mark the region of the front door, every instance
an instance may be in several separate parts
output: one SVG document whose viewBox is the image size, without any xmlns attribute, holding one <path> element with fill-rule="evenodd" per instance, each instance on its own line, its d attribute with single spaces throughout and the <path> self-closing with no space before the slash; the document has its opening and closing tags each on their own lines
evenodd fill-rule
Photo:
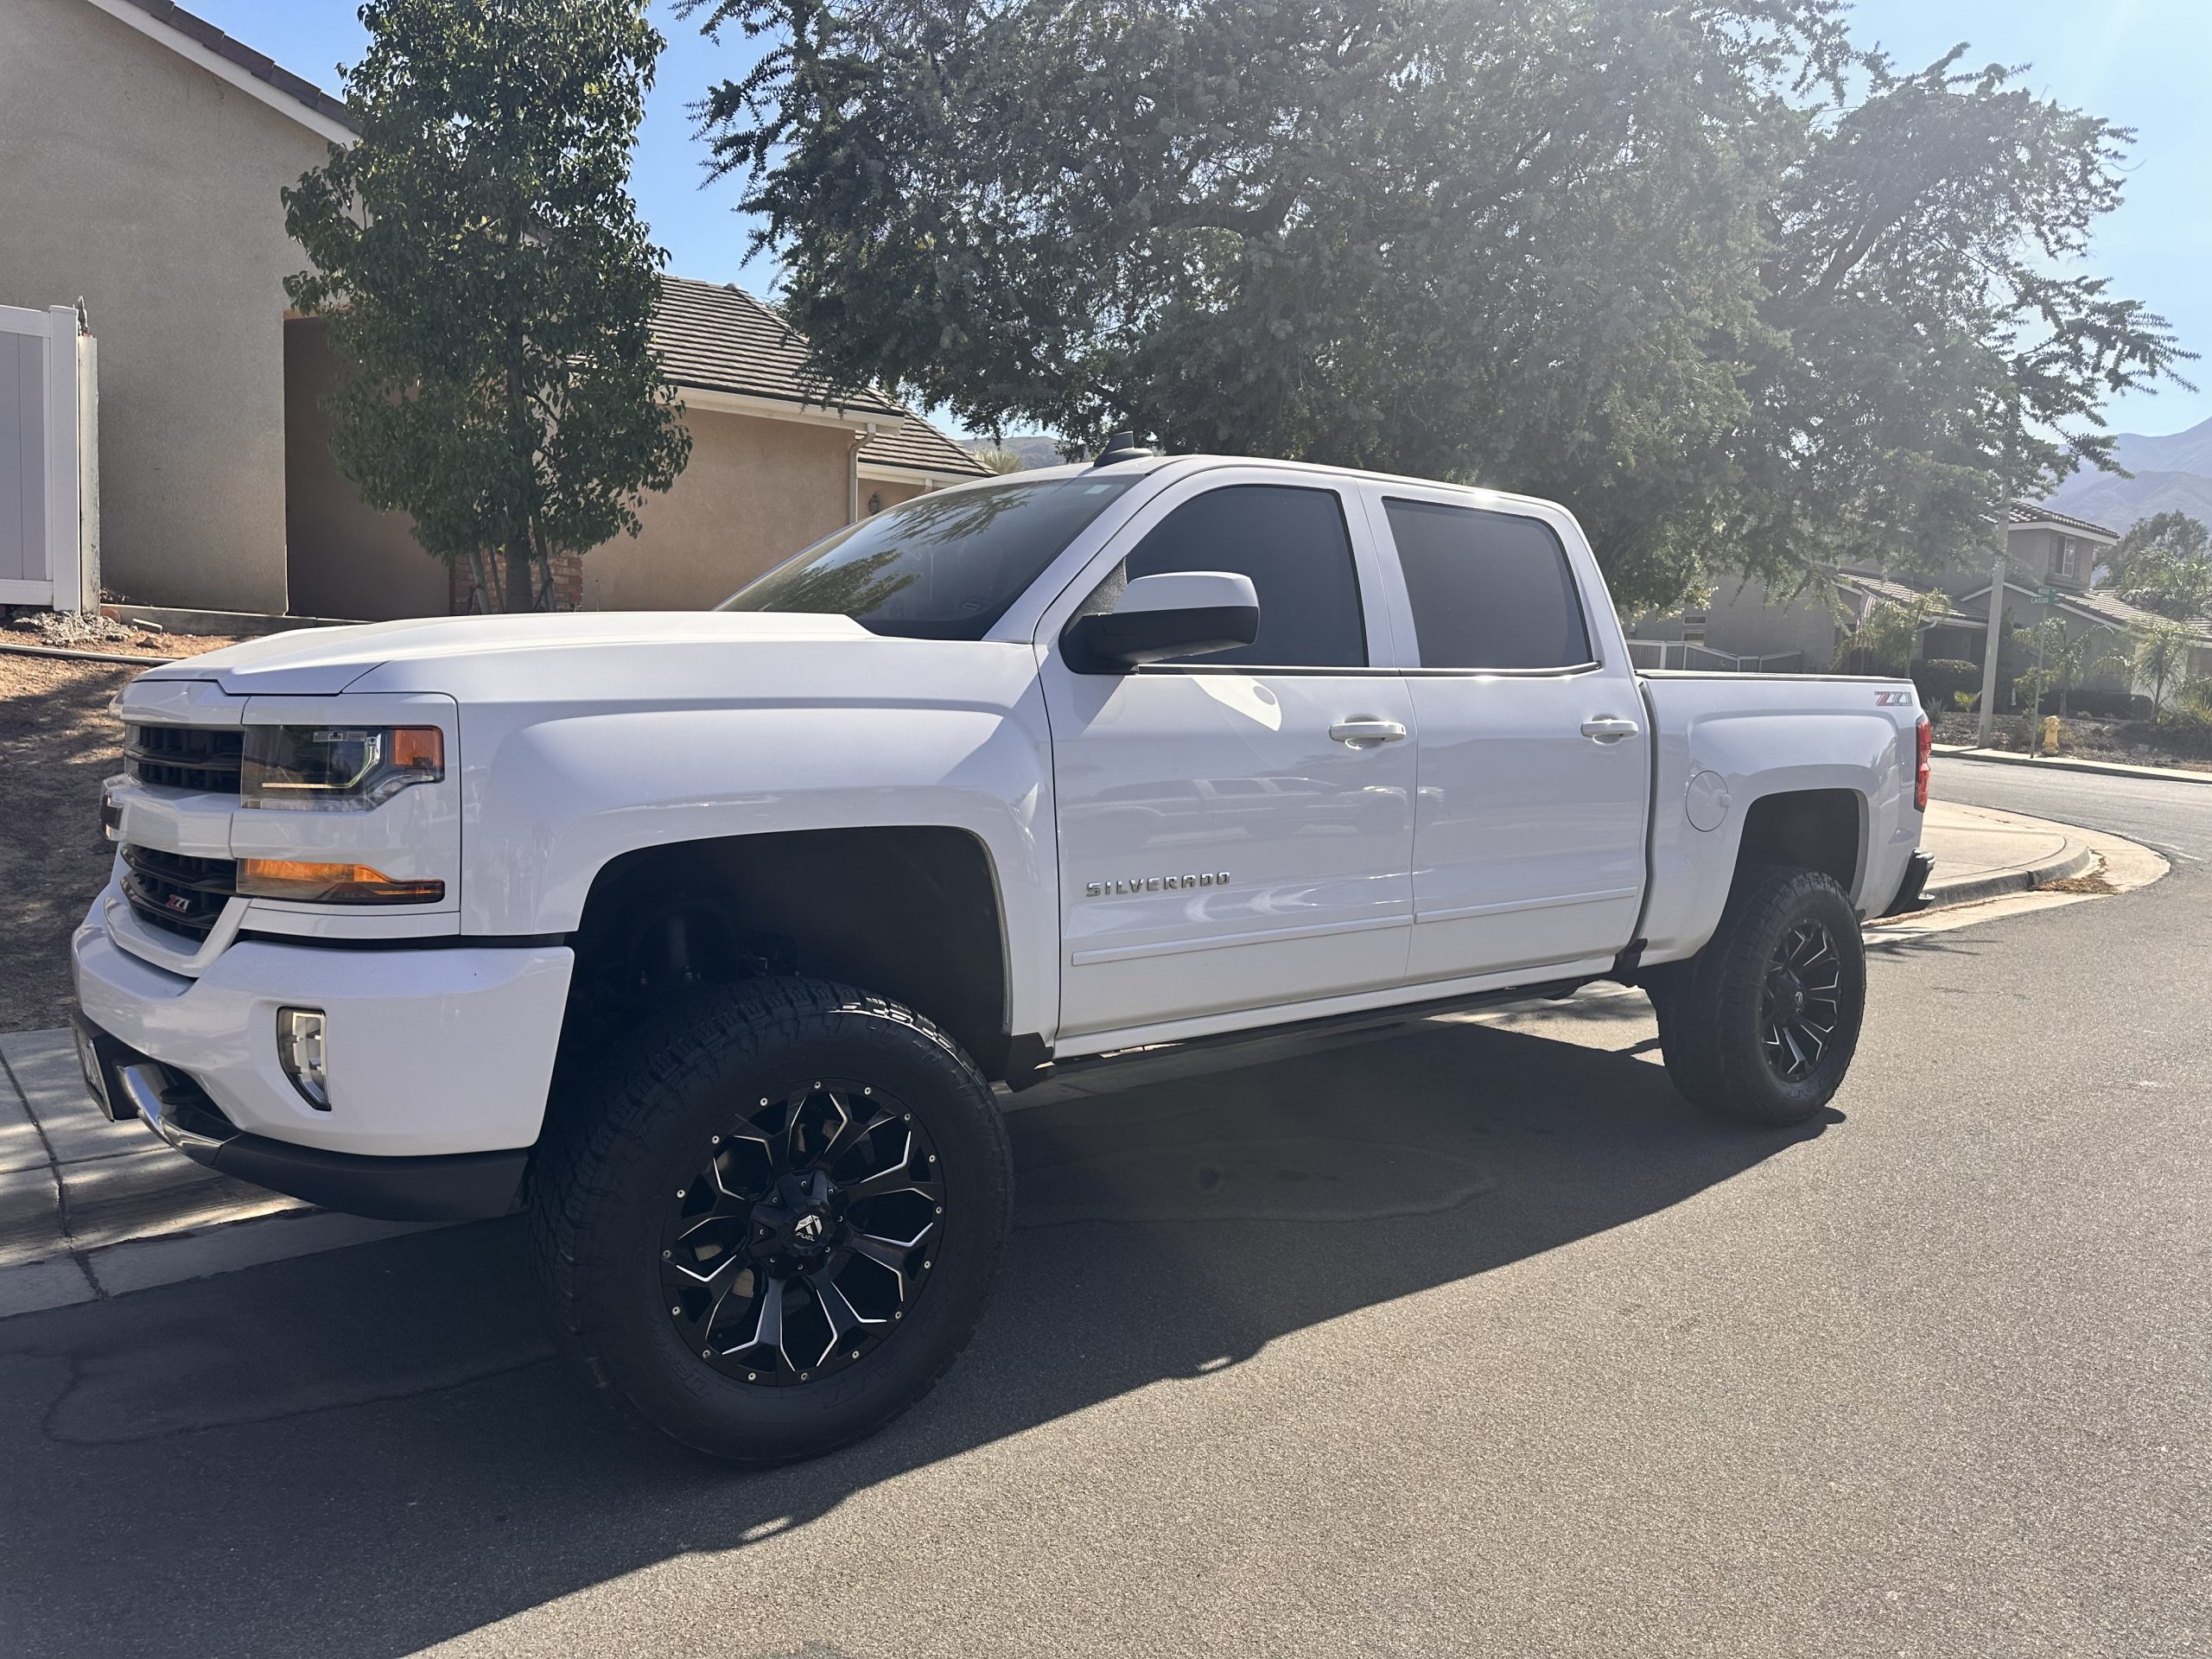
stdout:
<svg viewBox="0 0 2212 1659">
<path fill-rule="evenodd" d="M 1375 553 L 1340 492 L 1241 467 L 1172 486 L 1128 527 L 1087 575 L 1088 603 L 1108 604 L 1128 579 L 1185 570 L 1235 571 L 1251 577 L 1260 601 L 1260 631 L 1253 646 L 1114 675 L 1073 672 L 1052 642 L 1043 672 L 1054 749 L 1064 947 L 1061 1047 L 1089 1039 L 1394 985 L 1404 976 L 1410 919 L 1414 744 L 1411 696 L 1395 671 L 1374 666 L 1366 594 Z"/>
<path fill-rule="evenodd" d="M 1630 943 L 1642 900 L 1651 764 L 1648 722 L 1637 683 L 1586 547 L 1535 514 L 1478 510 L 1447 495 L 1375 486 L 1371 517 L 1393 545 L 1402 584 L 1393 592 L 1414 647 L 1405 671 L 1421 734 L 1409 976 L 1417 983 L 1611 958 Z"/>
</svg>

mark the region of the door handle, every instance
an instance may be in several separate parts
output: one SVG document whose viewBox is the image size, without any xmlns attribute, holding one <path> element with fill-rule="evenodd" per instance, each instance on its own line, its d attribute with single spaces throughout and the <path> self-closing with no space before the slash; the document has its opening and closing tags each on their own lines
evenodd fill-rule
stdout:
<svg viewBox="0 0 2212 1659">
<path fill-rule="evenodd" d="M 1408 734 L 1408 728 L 1402 722 L 1370 716 L 1355 716 L 1335 723 L 1329 729 L 1329 737 L 1355 748 L 1402 741 Z"/>
<path fill-rule="evenodd" d="M 1634 720 L 1600 715 L 1586 721 L 1580 727 L 1582 734 L 1601 743 L 1609 743 L 1637 734 L 1641 728 Z"/>
</svg>

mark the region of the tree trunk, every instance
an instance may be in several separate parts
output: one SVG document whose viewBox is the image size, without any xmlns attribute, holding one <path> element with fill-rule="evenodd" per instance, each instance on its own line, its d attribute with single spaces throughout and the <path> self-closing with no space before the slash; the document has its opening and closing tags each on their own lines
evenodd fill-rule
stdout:
<svg viewBox="0 0 2212 1659">
<path fill-rule="evenodd" d="M 528 612 L 535 608 L 532 551 L 527 542 L 510 542 L 503 550 L 505 570 L 504 609 L 510 613 Z"/>
</svg>

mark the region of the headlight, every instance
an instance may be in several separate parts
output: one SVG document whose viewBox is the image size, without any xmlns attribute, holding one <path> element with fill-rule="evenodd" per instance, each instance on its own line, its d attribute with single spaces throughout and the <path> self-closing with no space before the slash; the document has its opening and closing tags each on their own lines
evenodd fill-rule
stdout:
<svg viewBox="0 0 2212 1659">
<path fill-rule="evenodd" d="M 444 775 L 442 732 L 435 727 L 366 728 L 248 725 L 245 729 L 240 801 L 245 807 L 300 810 L 369 810 L 411 785 L 439 781 Z"/>
</svg>

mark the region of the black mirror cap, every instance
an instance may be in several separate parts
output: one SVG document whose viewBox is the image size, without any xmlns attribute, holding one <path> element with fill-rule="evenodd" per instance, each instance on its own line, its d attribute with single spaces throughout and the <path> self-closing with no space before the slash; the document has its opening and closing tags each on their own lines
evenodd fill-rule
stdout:
<svg viewBox="0 0 2212 1659">
<path fill-rule="evenodd" d="M 1086 614 L 1075 619 L 1062 633 L 1064 655 L 1070 667 L 1079 673 L 1119 674 L 1146 663 L 1234 649 L 1252 644 L 1257 637 L 1260 613 L 1257 606 L 1231 606 Z"/>
</svg>

